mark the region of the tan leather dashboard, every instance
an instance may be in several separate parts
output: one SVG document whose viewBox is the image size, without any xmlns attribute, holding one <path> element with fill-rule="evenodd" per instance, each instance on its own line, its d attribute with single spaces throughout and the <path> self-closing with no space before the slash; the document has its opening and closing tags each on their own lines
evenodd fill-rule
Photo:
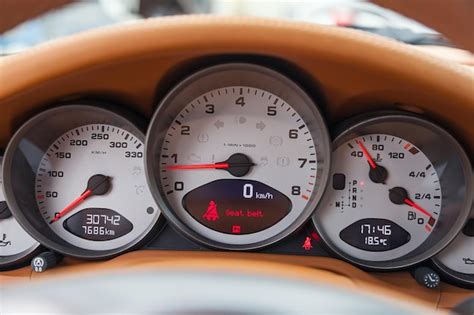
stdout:
<svg viewBox="0 0 474 315">
<path fill-rule="evenodd" d="M 324 95 L 321 106 L 331 124 L 353 115 L 380 109 L 401 109 L 424 114 L 451 132 L 463 145 L 470 157 L 474 156 L 474 78 L 472 70 L 429 56 L 420 51 L 403 44 L 357 31 L 306 24 L 253 18 L 193 16 L 156 19 L 84 33 L 37 47 L 20 54 L 0 59 L 0 147 L 5 148 L 12 134 L 26 119 L 55 103 L 87 97 L 112 101 L 131 108 L 149 118 L 156 106 L 158 98 L 185 74 L 201 64 L 229 56 L 263 56 L 273 58 L 284 67 L 288 64 L 302 70 L 317 95 Z M 392 290 L 402 290 L 440 308 L 449 308 L 472 292 L 444 284 L 438 292 L 419 287 L 408 273 L 368 274 L 344 262 L 318 257 L 275 256 L 260 254 L 231 254 L 241 259 L 271 260 L 326 270 L 356 282 L 367 282 L 384 286 Z M 88 268 L 97 270 L 115 265 L 122 267 L 160 260 L 227 257 L 230 253 L 190 253 L 147 251 L 140 251 L 121 256 L 110 262 L 84 263 L 68 260 L 57 272 L 73 272 Z M 0 280 L 31 277 L 28 268 L 1 274 Z M 53 270 L 43 275 L 34 277 L 45 277 L 57 271 Z"/>
<path fill-rule="evenodd" d="M 32 113 L 56 101 L 81 96 L 106 95 L 136 109 L 148 117 L 156 106 L 155 97 L 170 85 L 192 61 L 202 57 L 220 54 L 255 54 L 281 58 L 304 70 L 324 93 L 326 100 L 325 109 L 333 122 L 355 114 L 382 108 L 400 108 L 420 112 L 424 112 L 450 130 L 464 143 L 469 155 L 474 155 L 474 129 L 472 125 L 474 96 L 472 72 L 457 65 L 430 57 L 408 46 L 386 39 L 355 31 L 324 27 L 310 24 L 248 18 L 219 18 L 207 16 L 156 19 L 125 26 L 117 26 L 78 35 L 44 45 L 26 52 L 0 60 L 0 105 L 2 110 L 0 136 L 0 142 L 3 147 L 19 123 Z"/>
</svg>

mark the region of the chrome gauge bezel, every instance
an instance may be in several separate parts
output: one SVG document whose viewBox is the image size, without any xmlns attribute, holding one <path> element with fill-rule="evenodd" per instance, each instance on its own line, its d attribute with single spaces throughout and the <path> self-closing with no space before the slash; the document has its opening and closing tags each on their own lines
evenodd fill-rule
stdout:
<svg viewBox="0 0 474 315">
<path fill-rule="evenodd" d="M 9 270 L 20 267 L 29 263 L 30 259 L 34 257 L 41 249 L 41 245 L 36 241 L 33 245 L 25 250 L 14 255 L 4 256 L 0 256 L 0 271 L 4 271 Z M 0 169 L 3 164 L 3 154 L 4 153 L 0 152 Z M 16 220 L 13 216 L 7 220 Z M 4 182 L 1 178 L 0 181 Z M 3 190 L 3 185 L 1 189 Z"/>
<path fill-rule="evenodd" d="M 29 264 L 31 259 L 41 252 L 41 244 L 37 242 L 35 245 L 20 253 L 6 257 L 0 257 L 0 271 L 6 271 L 18 268 Z"/>
<path fill-rule="evenodd" d="M 137 127 L 140 122 L 140 118 L 132 113 L 116 110 L 113 105 L 101 103 L 75 103 L 58 106 L 44 111 L 25 122 L 12 137 L 5 152 L 3 169 L 4 173 L 4 188 L 8 205 L 22 227 L 45 247 L 52 249 L 63 254 L 83 259 L 99 259 L 110 258 L 141 245 L 158 232 L 163 222 L 161 214 L 155 216 L 147 229 L 131 242 L 117 248 L 104 250 L 90 250 L 78 247 L 61 238 L 47 225 L 38 208 L 34 192 L 36 171 L 39 163 L 46 151 L 56 139 L 67 131 L 81 126 L 93 124 L 109 124 L 126 130 L 143 142 L 145 137 L 143 132 Z M 22 152 L 26 143 L 29 147 L 28 155 Z"/>
<path fill-rule="evenodd" d="M 444 264 L 441 261 L 436 255 L 431 260 L 434 267 L 440 274 L 442 279 L 456 285 L 470 289 L 474 289 L 474 274 L 468 274 L 459 272 L 448 267 Z M 469 220 L 474 220 L 474 201 L 471 208 Z M 454 246 L 456 239 L 447 246 L 444 250 L 450 249 L 450 246 Z"/>
<path fill-rule="evenodd" d="M 314 100 L 296 83 L 284 75 L 278 72 L 263 66 L 247 63 L 228 63 L 209 67 L 190 75 L 171 90 L 160 103 L 153 116 L 148 130 L 145 148 L 147 176 L 152 193 L 164 215 L 172 225 L 191 239 L 212 248 L 231 250 L 252 250 L 273 244 L 292 233 L 309 219 L 322 195 L 329 174 L 330 152 L 330 139 L 325 122 Z M 164 137 L 170 125 L 176 118 L 185 105 L 189 103 L 206 92 L 228 86 L 244 86 L 260 89 L 271 92 L 295 108 L 301 117 L 306 117 L 306 123 L 312 134 L 316 136 L 318 155 L 318 176 L 319 185 L 315 190 L 306 208 L 295 220 L 280 230 L 275 232 L 274 228 L 276 224 L 262 231 L 245 235 L 232 235 L 214 231 L 202 225 L 202 227 L 212 238 L 204 236 L 199 227 L 190 227 L 189 221 L 194 220 L 190 214 L 177 214 L 163 196 L 163 189 L 159 175 L 160 153 Z"/>
<path fill-rule="evenodd" d="M 472 175 L 470 162 L 464 150 L 454 137 L 437 125 L 417 115 L 403 112 L 384 111 L 356 117 L 342 124 L 333 142 L 332 152 L 341 145 L 354 138 L 369 134 L 385 134 L 395 136 L 406 140 L 422 150 L 431 162 L 439 175 L 442 193 L 445 200 L 442 205 L 438 225 L 443 228 L 435 228 L 427 239 L 414 250 L 397 259 L 377 261 L 365 260 L 353 257 L 337 247 L 325 232 L 325 228 L 318 215 L 319 207 L 315 212 L 312 219 L 313 223 L 324 242 L 334 254 L 345 260 L 368 270 L 399 270 L 427 260 L 438 253 L 453 240 L 462 228 L 468 217 L 474 192 Z M 453 204 L 456 189 L 462 193 L 464 197 L 457 204 Z M 449 172 L 440 172 L 441 163 L 447 163 L 451 168 Z M 457 216 L 449 215 L 450 209 L 458 209 Z M 446 149 L 439 150 L 442 144 Z M 329 173 L 333 175 L 333 170 Z"/>
</svg>

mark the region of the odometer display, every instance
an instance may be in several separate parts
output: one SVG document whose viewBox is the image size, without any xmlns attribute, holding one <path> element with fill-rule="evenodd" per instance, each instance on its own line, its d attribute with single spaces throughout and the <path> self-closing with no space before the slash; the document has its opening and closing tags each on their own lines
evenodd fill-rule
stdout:
<svg viewBox="0 0 474 315">
<path fill-rule="evenodd" d="M 87 208 L 71 216 L 63 222 L 64 229 L 83 239 L 94 241 L 106 241 L 119 238 L 129 233 L 133 230 L 133 224 L 125 217 L 113 210 L 100 208 Z"/>
<path fill-rule="evenodd" d="M 297 85 L 280 74 L 263 67 L 246 64 L 228 64 L 207 69 L 192 76 L 183 82 L 166 97 L 155 114 L 149 130 L 147 142 L 147 163 L 148 173 L 155 197 L 175 224 L 190 236 L 212 246 L 230 249 L 242 249 L 258 247 L 272 242 L 290 233 L 303 222 L 313 210 L 322 193 L 328 172 L 328 136 L 323 120 L 314 103 Z"/>
</svg>

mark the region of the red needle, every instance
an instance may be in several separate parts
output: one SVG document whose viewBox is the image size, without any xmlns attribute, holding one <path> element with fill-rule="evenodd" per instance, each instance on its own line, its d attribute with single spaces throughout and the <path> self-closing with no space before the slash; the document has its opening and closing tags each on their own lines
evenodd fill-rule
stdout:
<svg viewBox="0 0 474 315">
<path fill-rule="evenodd" d="M 111 177 L 100 174 L 96 174 L 91 176 L 88 181 L 86 190 L 77 198 L 68 205 L 61 211 L 56 215 L 54 217 L 50 222 L 51 224 L 57 221 L 66 214 L 72 210 L 83 201 L 90 196 L 93 195 L 97 196 L 106 194 L 111 188 L 111 182 L 110 184 Z"/>
<path fill-rule="evenodd" d="M 420 206 L 409 199 L 407 198 L 405 198 L 404 201 L 406 204 L 421 212 L 429 217 L 431 217 L 431 214 Z"/>
<path fill-rule="evenodd" d="M 89 189 L 87 190 L 77 198 L 74 200 L 55 216 L 50 222 L 50 224 L 55 222 L 57 221 L 63 216 L 69 212 L 73 209 L 88 197 L 92 194 L 93 191 Z"/>
<path fill-rule="evenodd" d="M 228 169 L 229 167 L 229 163 L 218 163 L 214 164 L 204 164 L 184 165 L 175 165 L 167 166 L 166 169 L 169 170 L 180 170 L 199 169 Z"/>
<path fill-rule="evenodd" d="M 371 168 L 375 169 L 377 166 L 374 161 L 370 154 L 365 147 L 361 141 L 356 140 L 356 142 L 359 146 L 367 160 L 371 167 Z"/>
<path fill-rule="evenodd" d="M 237 177 L 241 177 L 247 175 L 251 169 L 255 164 L 251 161 L 249 157 L 244 154 L 240 153 L 235 153 L 230 156 L 227 160 L 221 162 L 210 164 L 201 164 L 179 165 L 172 165 L 166 166 L 166 170 L 185 170 L 208 169 L 219 169 L 224 170 L 228 172 L 232 175 Z"/>
</svg>

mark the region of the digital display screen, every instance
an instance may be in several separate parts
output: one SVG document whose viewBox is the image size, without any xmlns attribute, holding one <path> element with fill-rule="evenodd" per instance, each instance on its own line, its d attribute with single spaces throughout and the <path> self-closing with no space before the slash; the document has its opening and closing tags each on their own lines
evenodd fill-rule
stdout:
<svg viewBox="0 0 474 315">
<path fill-rule="evenodd" d="M 76 213 L 64 221 L 63 225 L 66 230 L 79 237 L 87 240 L 96 241 L 106 241 L 116 239 L 127 234 L 133 230 L 133 224 L 126 218 L 115 211 L 110 209 L 100 208 L 86 208 Z"/>
<path fill-rule="evenodd" d="M 269 186 L 257 181 L 234 179 L 224 179 L 215 181 L 199 187 L 187 193 L 182 200 L 183 206 L 196 220 L 205 226 L 212 229 L 223 233 L 234 234 L 246 234 L 258 232 L 274 225 L 286 216 L 292 208 L 292 204 L 289 198 L 285 195 Z"/>
<path fill-rule="evenodd" d="M 394 222 L 386 219 L 372 218 L 366 218 L 353 223 L 341 231 L 339 236 L 346 243 L 362 250 L 377 252 L 392 250 L 408 243 L 411 237 L 407 231 Z"/>
</svg>

